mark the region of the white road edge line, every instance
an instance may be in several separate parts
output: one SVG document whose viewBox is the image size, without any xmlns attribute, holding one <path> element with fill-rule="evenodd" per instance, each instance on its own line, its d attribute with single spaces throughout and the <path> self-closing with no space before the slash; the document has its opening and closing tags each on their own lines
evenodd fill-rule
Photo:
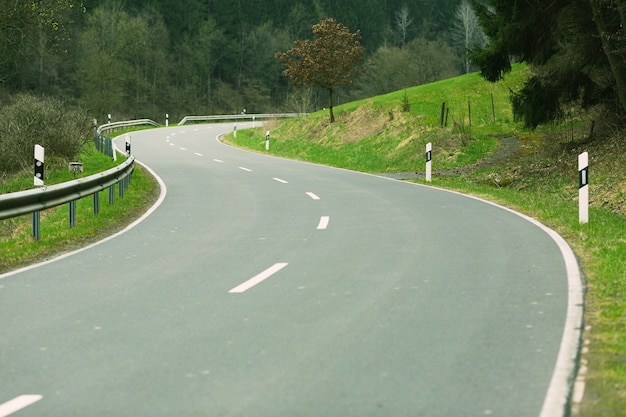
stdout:
<svg viewBox="0 0 626 417">
<path fill-rule="evenodd" d="M 306 192 L 306 196 L 307 195 L 314 200 L 320 200 L 320 197 L 315 194 L 311 192 Z"/>
<path fill-rule="evenodd" d="M 566 316 L 559 350 L 555 366 L 539 417 L 561 417 L 567 415 L 566 411 L 572 392 L 578 366 L 578 356 L 583 328 L 584 298 L 585 289 L 578 262 L 574 252 L 564 239 L 556 232 L 535 219 L 514 210 L 490 201 L 458 192 L 414 183 L 405 183 L 412 185 L 435 189 L 446 192 L 459 195 L 489 204 L 514 214 L 522 218 L 538 227 L 550 236 L 559 249 L 565 266 L 568 284 L 568 295 Z M 379 178 L 398 181 L 384 177 Z"/>
<path fill-rule="evenodd" d="M 330 217 L 328 216 L 322 216 L 317 227 L 317 230 L 325 230 L 327 227 L 328 226 Z"/>
<path fill-rule="evenodd" d="M 282 179 L 274 177 L 275 178 L 271 178 L 276 181 L 284 184 L 288 184 L 288 181 L 286 181 Z"/>
<path fill-rule="evenodd" d="M 254 277 L 236 287 L 230 290 L 229 289 L 229 293 L 242 293 L 262 282 L 282 269 L 288 265 L 288 263 L 277 263 L 272 266 Z"/>
<path fill-rule="evenodd" d="M 28 266 L 2 274 L 0 274 L 0 279 L 2 279 L 45 265 L 64 259 L 76 254 L 90 249 L 115 238 L 130 230 L 139 224 L 151 215 L 163 202 L 167 194 L 167 187 L 163 180 L 148 166 L 139 161 L 136 160 L 136 163 L 144 167 L 157 181 L 160 187 L 160 194 L 156 202 L 140 217 L 122 230 L 107 237 L 101 240 L 71 252 L 66 253 L 42 262 Z"/>
<path fill-rule="evenodd" d="M 8 416 L 41 400 L 44 397 L 41 395 L 22 395 L 0 405 L 0 417 L 4 417 Z"/>
<path fill-rule="evenodd" d="M 251 172 L 252 172 L 252 170 L 244 167 L 240 167 L 238 168 L 244 171 Z"/>
</svg>

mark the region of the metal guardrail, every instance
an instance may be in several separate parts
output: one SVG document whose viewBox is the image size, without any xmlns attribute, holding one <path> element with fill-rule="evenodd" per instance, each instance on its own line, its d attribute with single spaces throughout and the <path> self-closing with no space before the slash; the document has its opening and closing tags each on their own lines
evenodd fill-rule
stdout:
<svg viewBox="0 0 626 417">
<path fill-rule="evenodd" d="M 150 119 L 139 119 L 137 120 L 123 121 L 104 124 L 98 127 L 95 132 L 94 140 L 94 144 L 97 150 L 116 160 L 116 155 L 112 140 L 104 135 L 107 133 L 118 129 L 136 126 L 149 126 L 158 127 L 159 124 Z"/>
<path fill-rule="evenodd" d="M 69 203 L 69 226 L 74 227 L 76 223 L 76 201 L 87 196 L 93 195 L 93 208 L 94 214 L 98 214 L 100 209 L 99 192 L 108 188 L 109 204 L 113 204 L 115 197 L 114 185 L 119 184 L 118 189 L 120 198 L 124 196 L 124 190 L 129 186 L 131 175 L 134 169 L 135 156 L 129 156 L 126 161 L 115 167 L 100 173 L 59 184 L 10 193 L 0 194 L 0 220 L 16 217 L 32 213 L 33 221 L 33 229 L 32 234 L 38 241 L 40 237 L 40 211 Z M 96 147 L 102 152 L 115 158 L 115 149 L 111 140 L 101 133 L 123 127 L 141 125 L 149 125 L 158 126 L 154 121 L 144 119 L 135 121 L 110 123 L 96 128 L 95 141 Z"/>
<path fill-rule="evenodd" d="M 246 114 L 224 115 L 198 116 L 186 116 L 177 124 L 181 126 L 189 122 L 206 121 L 210 121 L 214 122 L 219 121 L 242 120 L 251 120 L 249 121 L 285 118 L 292 118 L 304 115 L 303 113 L 278 113 L 276 114 Z"/>
<path fill-rule="evenodd" d="M 0 195 L 0 220 L 11 218 L 55 207 L 97 193 L 113 186 L 129 177 L 133 170 L 135 158 L 131 156 L 123 163 L 109 170 L 86 177 L 63 183 L 45 187 L 10 193 Z"/>
<path fill-rule="evenodd" d="M 156 127 L 160 126 L 159 124 L 150 119 L 139 119 L 137 120 L 123 121 L 104 124 L 98 127 L 96 130 L 98 134 L 103 135 L 109 132 L 114 131 L 117 129 L 135 126 L 152 126 Z"/>
</svg>

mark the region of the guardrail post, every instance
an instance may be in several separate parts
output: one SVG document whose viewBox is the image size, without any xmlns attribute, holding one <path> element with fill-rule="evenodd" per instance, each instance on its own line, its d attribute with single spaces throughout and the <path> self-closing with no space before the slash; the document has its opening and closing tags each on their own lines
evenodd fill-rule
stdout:
<svg viewBox="0 0 626 417">
<path fill-rule="evenodd" d="M 69 227 L 71 228 L 75 227 L 76 223 L 76 200 L 73 200 L 69 202 Z"/>
<path fill-rule="evenodd" d="M 114 203 L 114 185 L 111 185 L 109 188 L 109 205 L 113 205 Z"/>
<path fill-rule="evenodd" d="M 36 211 L 32 213 L 32 235 L 36 240 L 40 240 L 40 211 Z"/>
<path fill-rule="evenodd" d="M 99 196 L 99 192 L 95 192 L 97 193 L 93 194 L 93 209 L 94 215 L 98 215 L 100 210 Z"/>
<path fill-rule="evenodd" d="M 118 193 L 120 198 L 123 198 L 124 196 L 124 188 L 125 190 L 124 181 L 126 180 L 122 179 L 118 184 Z"/>
</svg>

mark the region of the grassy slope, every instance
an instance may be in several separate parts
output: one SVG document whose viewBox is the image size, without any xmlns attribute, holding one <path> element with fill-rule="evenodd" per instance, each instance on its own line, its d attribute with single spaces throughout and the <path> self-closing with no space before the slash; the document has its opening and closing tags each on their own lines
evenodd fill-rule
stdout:
<svg viewBox="0 0 626 417">
<path fill-rule="evenodd" d="M 237 145 L 264 152 L 265 129 L 271 129 L 271 154 L 370 172 L 423 171 L 424 144 L 433 142 L 433 169 L 468 166 L 498 148 L 497 137 L 514 136 L 519 138 L 519 149 L 513 158 L 473 170 L 462 170 L 460 175 L 434 175 L 433 184 L 481 196 L 511 207 L 538 219 L 559 232 L 568 242 L 580 258 L 588 284 L 585 337 L 587 350 L 582 358 L 588 364 L 587 387 L 583 402 L 575 411 L 582 416 L 622 416 L 626 406 L 626 193 L 624 141 L 617 137 L 607 140 L 586 141 L 587 127 L 585 118 L 574 118 L 565 126 L 548 128 L 535 132 L 525 132 L 512 119 L 508 91 L 521 83 L 527 74 L 525 67 L 517 66 L 504 82 L 495 85 L 484 82 L 476 73 L 344 105 L 337 108 L 337 123 L 329 125 L 326 112 L 318 112 L 298 119 L 269 123 L 258 129 L 239 131 L 236 139 L 230 135 L 225 139 Z M 590 152 L 590 224 L 578 224 L 577 155 L 583 151 Z M 440 107 L 444 100 L 450 109 L 448 128 L 438 128 Z M 405 93 L 411 107 L 409 112 L 401 111 Z M 491 93 L 495 100 L 496 120 L 492 120 Z M 468 115 L 468 99 L 472 107 L 472 125 L 470 129 Z"/>
</svg>

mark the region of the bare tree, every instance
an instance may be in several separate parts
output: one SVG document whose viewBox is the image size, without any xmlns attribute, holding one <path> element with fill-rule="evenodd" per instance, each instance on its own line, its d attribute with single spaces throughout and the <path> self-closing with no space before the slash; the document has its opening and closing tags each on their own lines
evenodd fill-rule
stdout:
<svg viewBox="0 0 626 417">
<path fill-rule="evenodd" d="M 409 10 L 405 3 L 400 10 L 395 13 L 395 19 L 396 35 L 398 39 L 398 42 L 401 48 L 404 48 L 405 44 L 406 44 L 409 30 L 409 26 L 413 23 L 413 19 L 409 15 Z"/>
<path fill-rule="evenodd" d="M 455 15 L 455 26 L 458 34 L 460 35 L 464 50 L 464 68 L 466 73 L 469 73 L 471 65 L 469 58 L 468 51 L 474 46 L 484 47 L 487 41 L 474 11 L 469 0 L 463 0 L 457 9 Z"/>
</svg>

